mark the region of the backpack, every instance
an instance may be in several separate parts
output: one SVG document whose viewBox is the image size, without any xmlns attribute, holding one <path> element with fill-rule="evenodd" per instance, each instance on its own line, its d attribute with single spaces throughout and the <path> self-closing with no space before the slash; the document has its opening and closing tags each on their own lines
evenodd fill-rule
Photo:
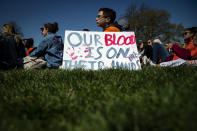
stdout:
<svg viewBox="0 0 197 131">
<path fill-rule="evenodd" d="M 128 31 L 130 27 L 130 25 L 128 21 L 128 18 L 126 17 L 121 17 L 123 18 L 119 18 L 113 25 L 118 28 L 121 30 L 119 31 Z"/>
<path fill-rule="evenodd" d="M 12 69 L 17 67 L 17 56 L 16 43 L 13 37 L 11 36 L 6 37 L 6 38 L 2 36 L 0 36 L 0 69 Z"/>
<path fill-rule="evenodd" d="M 63 57 L 63 52 L 64 44 L 61 36 L 54 36 L 53 41 L 58 44 L 59 55 L 62 57 Z"/>
</svg>

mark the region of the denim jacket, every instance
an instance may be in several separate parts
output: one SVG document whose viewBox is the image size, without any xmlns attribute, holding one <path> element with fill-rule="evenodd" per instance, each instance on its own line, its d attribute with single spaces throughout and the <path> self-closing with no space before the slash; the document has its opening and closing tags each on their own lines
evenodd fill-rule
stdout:
<svg viewBox="0 0 197 131">
<path fill-rule="evenodd" d="M 47 67 L 51 68 L 55 68 L 59 67 L 62 63 L 63 55 L 62 56 L 63 48 L 63 44 L 61 36 L 56 36 L 55 34 L 49 33 L 50 34 L 46 35 L 40 43 L 38 47 L 32 52 L 31 52 L 30 56 L 43 57 L 44 57 L 44 58 L 47 62 Z"/>
</svg>

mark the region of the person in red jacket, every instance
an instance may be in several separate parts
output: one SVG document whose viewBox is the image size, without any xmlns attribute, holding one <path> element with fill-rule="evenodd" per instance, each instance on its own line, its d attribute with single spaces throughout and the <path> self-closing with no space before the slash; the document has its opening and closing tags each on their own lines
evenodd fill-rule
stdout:
<svg viewBox="0 0 197 131">
<path fill-rule="evenodd" d="M 194 37 L 196 33 L 196 27 L 191 27 L 193 28 L 189 28 L 185 29 L 184 34 L 184 40 L 186 44 L 186 47 L 185 48 L 181 48 L 177 43 L 169 45 L 170 49 L 171 47 L 174 53 L 175 54 L 170 56 L 165 60 L 167 61 L 171 60 L 175 60 L 179 58 L 181 58 L 185 60 L 192 60 L 197 59 L 197 45 L 195 44 L 194 43 Z"/>
<path fill-rule="evenodd" d="M 120 32 L 120 29 L 113 25 L 114 22 L 116 18 L 116 12 L 113 10 L 109 8 L 100 8 L 98 14 L 97 19 L 96 17 L 96 22 L 99 27 L 103 28 L 103 31 L 106 32 Z"/>
</svg>

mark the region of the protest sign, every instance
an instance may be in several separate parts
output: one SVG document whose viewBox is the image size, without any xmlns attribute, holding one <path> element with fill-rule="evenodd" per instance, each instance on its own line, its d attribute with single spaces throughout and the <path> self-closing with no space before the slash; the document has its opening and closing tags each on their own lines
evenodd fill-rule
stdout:
<svg viewBox="0 0 197 131">
<path fill-rule="evenodd" d="M 138 54 L 134 32 L 107 32 L 75 31 L 65 31 L 64 47 L 62 68 L 64 69 L 68 69 L 81 68 L 94 70 L 110 68 L 121 68 L 135 70 L 141 69 L 141 67 Z"/>
</svg>

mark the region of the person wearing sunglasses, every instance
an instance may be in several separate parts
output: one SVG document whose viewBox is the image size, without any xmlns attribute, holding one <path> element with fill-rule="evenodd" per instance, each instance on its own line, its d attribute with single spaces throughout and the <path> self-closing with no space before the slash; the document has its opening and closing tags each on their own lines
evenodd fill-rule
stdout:
<svg viewBox="0 0 197 131">
<path fill-rule="evenodd" d="M 177 43 L 170 45 L 170 46 L 172 49 L 174 53 L 174 54 L 169 57 L 166 61 L 173 60 L 177 60 L 175 59 L 181 58 L 185 60 L 192 60 L 197 59 L 197 45 L 195 45 L 194 41 L 194 37 L 196 33 L 196 29 L 197 27 L 193 27 L 191 28 L 186 28 L 184 31 L 184 40 L 186 44 L 185 48 L 181 48 Z"/>
<path fill-rule="evenodd" d="M 54 22 L 55 23 L 49 23 L 45 24 L 40 28 L 42 32 L 43 37 L 44 35 L 43 39 L 40 43 L 38 47 L 31 53 L 30 52 L 30 56 L 35 57 L 43 57 L 46 62 L 46 66 L 49 68 L 59 68 L 59 67 L 62 63 L 63 56 L 62 55 L 63 48 L 63 44 L 61 36 L 56 35 L 56 33 L 58 30 L 58 23 Z"/>
<path fill-rule="evenodd" d="M 113 25 L 114 22 L 116 18 L 116 12 L 113 10 L 109 8 L 100 8 L 98 12 L 98 16 L 96 18 L 96 22 L 99 28 L 100 27 L 102 28 L 104 32 L 120 32 L 120 29 Z"/>
<path fill-rule="evenodd" d="M 184 32 L 184 40 L 187 45 L 192 42 L 194 34 L 193 28 L 186 28 Z"/>
</svg>

